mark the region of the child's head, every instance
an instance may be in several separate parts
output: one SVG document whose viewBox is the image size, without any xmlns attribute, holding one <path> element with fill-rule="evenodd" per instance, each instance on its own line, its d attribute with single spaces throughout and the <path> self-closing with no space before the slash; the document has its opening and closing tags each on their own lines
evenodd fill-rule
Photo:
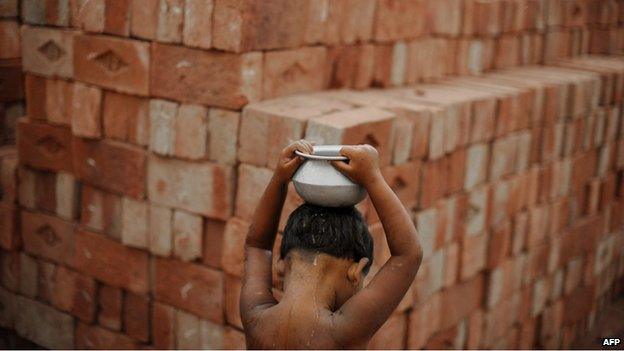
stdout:
<svg viewBox="0 0 624 351">
<path fill-rule="evenodd" d="M 344 286 L 345 294 L 353 294 L 362 287 L 363 277 L 368 271 L 373 261 L 373 241 L 365 221 L 359 211 L 354 207 L 346 207 L 334 208 L 303 204 L 291 213 L 284 230 L 280 252 L 281 258 L 287 260 L 297 260 L 317 263 L 321 260 L 326 267 L 326 274 L 334 274 L 340 282 L 333 281 L 338 285 Z"/>
</svg>

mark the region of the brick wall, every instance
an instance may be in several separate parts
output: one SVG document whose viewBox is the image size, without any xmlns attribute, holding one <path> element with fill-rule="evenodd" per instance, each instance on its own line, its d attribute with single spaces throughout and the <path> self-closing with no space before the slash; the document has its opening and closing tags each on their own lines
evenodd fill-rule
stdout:
<svg viewBox="0 0 624 351">
<path fill-rule="evenodd" d="M 21 99 L 19 64 L 23 67 L 26 108 L 16 107 L 3 121 L 25 114 L 17 123 L 17 151 L 0 150 L 2 189 L 0 216 L 0 325 L 48 348 L 244 348 L 238 304 L 245 232 L 280 149 L 290 140 L 305 137 L 321 143 L 371 143 L 381 151 L 384 176 L 413 215 L 425 249 L 425 261 L 409 293 L 371 343 L 372 347 L 448 348 L 564 348 L 586 330 L 620 286 L 624 267 L 624 92 L 624 2 L 612 0 L 293 0 L 285 1 L 172 0 L 0 1 L 0 32 L 2 61 L 0 92 L 5 107 Z M 381 225 L 369 201 L 360 204 L 376 241 L 374 274 L 389 254 Z M 291 191 L 281 221 L 302 201 Z M 276 295 L 282 283 L 276 278 Z"/>
</svg>

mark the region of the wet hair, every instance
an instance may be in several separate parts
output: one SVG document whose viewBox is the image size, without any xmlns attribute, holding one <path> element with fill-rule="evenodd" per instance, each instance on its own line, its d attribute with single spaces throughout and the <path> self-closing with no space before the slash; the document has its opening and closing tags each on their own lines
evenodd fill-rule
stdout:
<svg viewBox="0 0 624 351">
<path fill-rule="evenodd" d="M 314 253 L 324 253 L 335 257 L 351 259 L 357 262 L 364 257 L 370 259 L 364 269 L 364 273 L 367 273 L 373 261 L 373 241 L 366 223 L 361 214 L 355 207 L 341 207 L 335 208 L 325 207 L 308 204 L 303 204 L 290 214 L 283 234 L 280 251 L 281 258 L 286 258 L 288 253 L 294 249 L 298 249 Z"/>
</svg>

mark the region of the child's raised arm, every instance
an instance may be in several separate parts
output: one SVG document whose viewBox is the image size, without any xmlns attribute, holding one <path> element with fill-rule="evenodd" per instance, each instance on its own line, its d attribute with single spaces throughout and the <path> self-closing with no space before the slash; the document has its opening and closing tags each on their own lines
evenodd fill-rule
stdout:
<svg viewBox="0 0 624 351">
<path fill-rule="evenodd" d="M 379 169 L 377 152 L 372 146 L 366 145 L 342 147 L 341 154 L 351 159 L 348 164 L 341 161 L 335 161 L 334 166 L 349 178 L 365 187 L 378 214 L 385 232 L 391 256 L 369 284 L 345 303 L 336 314 L 335 323 L 337 323 L 336 337 L 349 343 L 367 341 L 380 328 L 400 302 L 412 283 L 422 260 L 422 250 L 417 237 L 417 232 L 407 211 L 383 178 Z"/>
<path fill-rule="evenodd" d="M 300 140 L 287 146 L 281 153 L 275 172 L 258 204 L 254 214 L 246 240 L 245 251 L 245 270 L 242 285 L 240 304 L 242 323 L 246 325 L 253 320 L 253 312 L 259 307 L 272 305 L 276 302 L 272 294 L 272 250 L 279 222 L 280 216 L 288 189 L 288 184 L 298 167 L 302 164 L 303 160 L 294 154 L 295 149 L 305 153 L 313 153 L 312 144 L 304 140 Z"/>
</svg>

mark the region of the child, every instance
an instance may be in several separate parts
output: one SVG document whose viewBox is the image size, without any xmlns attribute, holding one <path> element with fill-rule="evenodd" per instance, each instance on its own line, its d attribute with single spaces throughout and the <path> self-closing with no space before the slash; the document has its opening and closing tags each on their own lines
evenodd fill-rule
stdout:
<svg viewBox="0 0 624 351">
<path fill-rule="evenodd" d="M 422 259 L 422 251 L 417 238 L 417 232 L 408 213 L 381 175 L 377 151 L 368 145 L 342 147 L 341 154 L 349 158 L 349 163 L 334 161 L 333 166 L 354 181 L 365 187 L 379 216 L 385 232 L 391 256 L 367 286 L 363 288 L 363 280 L 372 262 L 373 244 L 364 219 L 354 207 L 342 208 L 328 208 L 304 204 L 290 215 L 283 235 L 280 260 L 276 268 L 284 274 L 283 296 L 278 304 L 272 293 L 272 250 L 280 216 L 290 180 L 303 160 L 294 154 L 295 150 L 311 154 L 313 145 L 303 139 L 283 149 L 274 174 L 257 207 L 246 241 L 246 260 L 240 304 L 241 314 L 248 348 L 264 348 L 293 349 L 309 348 L 318 349 L 366 348 L 368 341 L 384 323 L 402 299 L 414 279 Z"/>
</svg>

